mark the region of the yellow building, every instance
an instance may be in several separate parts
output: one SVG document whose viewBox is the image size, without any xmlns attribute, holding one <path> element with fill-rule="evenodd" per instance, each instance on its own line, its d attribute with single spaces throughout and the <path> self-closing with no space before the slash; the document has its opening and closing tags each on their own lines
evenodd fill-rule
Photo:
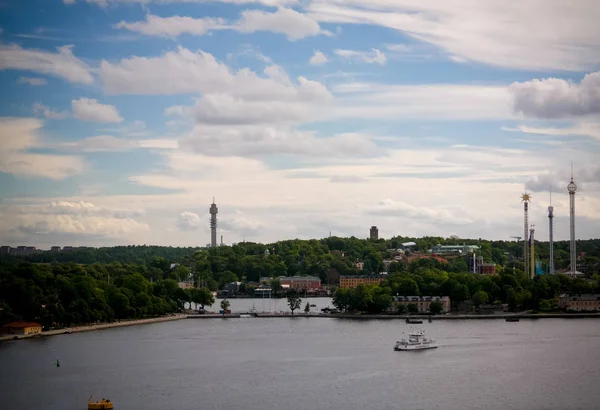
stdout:
<svg viewBox="0 0 600 410">
<path fill-rule="evenodd" d="M 368 276 L 364 275 L 358 276 L 350 276 L 340 275 L 340 288 L 354 288 L 361 284 L 378 284 L 382 282 L 382 281 L 386 279 L 386 275 L 376 275 Z"/>
<path fill-rule="evenodd" d="M 21 335 L 26 335 L 38 333 L 42 333 L 42 327 L 40 324 L 33 322 L 12 322 L 2 326 L 4 334 Z"/>
</svg>

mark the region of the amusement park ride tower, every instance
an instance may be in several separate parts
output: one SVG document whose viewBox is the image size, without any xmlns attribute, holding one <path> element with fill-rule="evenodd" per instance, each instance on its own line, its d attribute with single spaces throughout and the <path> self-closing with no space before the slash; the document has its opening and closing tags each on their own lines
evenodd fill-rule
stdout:
<svg viewBox="0 0 600 410">
<path fill-rule="evenodd" d="M 528 192 L 523 193 L 521 198 L 524 205 L 524 231 L 523 250 L 524 272 L 527 273 L 529 272 L 529 234 L 528 211 L 528 206 L 531 199 L 531 196 Z"/>
</svg>

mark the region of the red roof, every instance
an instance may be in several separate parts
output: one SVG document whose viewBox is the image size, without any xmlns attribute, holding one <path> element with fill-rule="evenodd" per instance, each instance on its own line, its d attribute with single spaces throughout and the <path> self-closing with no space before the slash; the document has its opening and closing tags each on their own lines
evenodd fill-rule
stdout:
<svg viewBox="0 0 600 410">
<path fill-rule="evenodd" d="M 40 324 L 33 322 L 12 322 L 7 324 L 3 325 L 4 328 L 18 328 L 37 327 L 41 327 L 41 324 Z"/>
</svg>

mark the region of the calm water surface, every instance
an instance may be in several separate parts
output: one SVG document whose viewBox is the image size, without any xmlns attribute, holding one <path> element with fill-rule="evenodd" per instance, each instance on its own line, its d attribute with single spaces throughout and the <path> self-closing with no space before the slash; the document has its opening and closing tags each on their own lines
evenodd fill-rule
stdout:
<svg viewBox="0 0 600 410">
<path fill-rule="evenodd" d="M 43 409 L 72 410 L 85 409 L 88 396 L 111 398 L 119 410 L 210 409 L 308 409 L 598 409 L 600 401 L 600 320 L 591 319 L 575 320 L 524 320 L 516 324 L 503 321 L 439 321 L 421 326 L 439 342 L 441 348 L 418 352 L 393 352 L 393 344 L 409 326 L 401 321 L 362 321 L 327 318 L 250 318 L 246 319 L 194 319 L 29 340 L 0 343 L 0 396 L 3 409 Z M 55 366 L 56 359 L 60 359 L 61 368 Z"/>
</svg>

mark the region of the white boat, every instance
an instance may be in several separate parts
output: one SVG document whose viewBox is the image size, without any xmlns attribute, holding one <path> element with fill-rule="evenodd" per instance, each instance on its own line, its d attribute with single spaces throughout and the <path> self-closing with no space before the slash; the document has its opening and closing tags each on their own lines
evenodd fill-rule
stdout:
<svg viewBox="0 0 600 410">
<path fill-rule="evenodd" d="M 425 336 L 425 332 L 422 330 L 411 331 L 408 335 L 408 338 L 404 338 L 397 342 L 393 350 L 398 351 L 421 350 L 434 348 L 438 348 L 436 341 Z"/>
</svg>

